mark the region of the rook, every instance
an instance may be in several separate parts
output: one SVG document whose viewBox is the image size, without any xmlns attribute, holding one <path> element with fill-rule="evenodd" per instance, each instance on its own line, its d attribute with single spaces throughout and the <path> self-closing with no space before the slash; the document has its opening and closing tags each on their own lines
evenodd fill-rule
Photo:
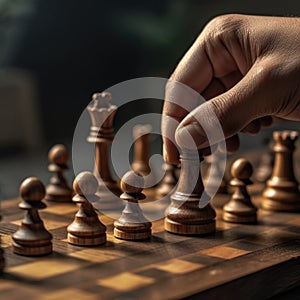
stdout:
<svg viewBox="0 0 300 300">
<path fill-rule="evenodd" d="M 273 133 L 274 143 L 273 149 L 275 153 L 275 159 L 273 171 L 271 178 L 267 182 L 266 188 L 263 193 L 262 208 L 275 211 L 295 211 L 300 210 L 300 199 L 299 184 L 295 178 L 293 166 L 293 153 L 295 149 L 295 142 L 298 137 L 298 132 L 294 131 L 284 131 L 280 132 L 278 131 Z"/>
</svg>

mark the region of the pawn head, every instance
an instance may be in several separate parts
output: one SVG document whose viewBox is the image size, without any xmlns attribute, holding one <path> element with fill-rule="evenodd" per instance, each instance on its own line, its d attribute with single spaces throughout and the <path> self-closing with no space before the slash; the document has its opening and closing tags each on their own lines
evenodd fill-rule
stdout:
<svg viewBox="0 0 300 300">
<path fill-rule="evenodd" d="M 20 196 L 26 201 L 36 201 L 36 202 L 40 201 L 44 198 L 46 193 L 45 188 L 43 184 L 38 178 L 34 177 L 29 177 L 24 180 L 21 184 L 19 190 Z"/>
<path fill-rule="evenodd" d="M 231 174 L 233 177 L 241 180 L 245 180 L 250 178 L 253 172 L 253 168 L 251 164 L 247 159 L 243 158 L 238 158 L 240 159 L 235 160 L 231 167 Z"/>
<path fill-rule="evenodd" d="M 97 192 L 98 186 L 98 182 L 95 176 L 90 172 L 81 172 L 81 173 L 77 175 L 73 183 L 73 188 L 75 192 L 76 193 L 80 195 L 93 195 Z"/>
<path fill-rule="evenodd" d="M 127 194 L 134 193 L 141 193 L 143 189 L 144 184 L 144 180 L 142 176 L 140 174 L 133 171 L 129 171 L 122 177 L 121 184 L 120 182 L 121 190 L 125 193 L 129 193 Z"/>
<path fill-rule="evenodd" d="M 67 149 L 64 145 L 60 144 L 53 146 L 50 150 L 48 156 L 49 161 L 55 164 L 63 165 L 67 164 L 67 162 L 69 158 L 69 154 Z"/>
</svg>

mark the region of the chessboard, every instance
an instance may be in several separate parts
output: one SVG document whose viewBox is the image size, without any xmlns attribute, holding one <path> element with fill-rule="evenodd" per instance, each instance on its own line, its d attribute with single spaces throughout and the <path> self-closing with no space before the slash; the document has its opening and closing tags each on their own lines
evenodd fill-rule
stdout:
<svg viewBox="0 0 300 300">
<path fill-rule="evenodd" d="M 300 215 L 296 213 L 269 212 L 262 210 L 258 210 L 258 223 L 254 225 L 244 225 L 225 222 L 221 220 L 221 207 L 229 200 L 227 196 L 217 195 L 212 203 L 217 212 L 217 229 L 215 234 L 204 236 L 182 236 L 169 233 L 164 230 L 163 220 L 153 221 L 153 234 L 151 240 L 138 242 L 120 240 L 113 237 L 113 219 L 103 215 L 98 216 L 107 227 L 107 244 L 94 247 L 82 247 L 68 244 L 66 227 L 71 223 L 78 208 L 74 203 L 47 203 L 47 208 L 40 213 L 46 228 L 53 234 L 53 254 L 41 257 L 29 257 L 13 254 L 11 236 L 17 229 L 25 213 L 18 208 L 19 199 L 4 201 L 2 207 L 3 218 L 0 231 L 6 262 L 6 267 L 0 281 L 0 289 L 1 299 L 57 299 L 175 299 L 189 297 L 195 299 L 200 296 L 204 299 L 265 299 L 295 287 L 300 284 Z M 259 205 L 261 192 L 263 185 L 255 184 L 249 189 L 255 204 Z M 148 190 L 147 197 L 153 196 L 155 190 Z"/>
</svg>

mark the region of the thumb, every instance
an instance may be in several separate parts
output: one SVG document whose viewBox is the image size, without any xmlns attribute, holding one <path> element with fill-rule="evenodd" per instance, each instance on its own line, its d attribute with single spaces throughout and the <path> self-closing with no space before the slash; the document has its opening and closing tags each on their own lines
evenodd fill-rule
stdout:
<svg viewBox="0 0 300 300">
<path fill-rule="evenodd" d="M 260 65 L 251 68 L 244 78 L 228 91 L 204 103 L 196 108 L 185 117 L 177 128 L 175 135 L 176 143 L 182 148 L 192 149 L 196 147 L 202 149 L 222 141 L 236 134 L 249 124 L 249 123 L 257 118 L 273 114 L 276 107 L 276 103 L 275 99 L 279 97 L 279 93 L 276 89 L 276 84 L 269 78 L 272 78 L 268 69 Z M 269 99 L 273 99 L 271 104 Z"/>
</svg>

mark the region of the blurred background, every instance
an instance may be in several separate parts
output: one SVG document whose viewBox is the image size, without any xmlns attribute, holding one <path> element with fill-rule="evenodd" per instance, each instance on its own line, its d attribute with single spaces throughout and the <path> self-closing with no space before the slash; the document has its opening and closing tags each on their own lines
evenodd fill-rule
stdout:
<svg viewBox="0 0 300 300">
<path fill-rule="evenodd" d="M 168 77 L 180 59 L 209 20 L 218 15 L 228 13 L 237 13 L 267 15 L 300 15 L 300 2 L 296 0 L 276 1 L 272 0 L 246 1 L 197 0 L 193 1 L 171 0 L 149 1 L 131 0 L 127 1 L 117 0 L 106 1 L 94 0 L 81 1 L 77 0 L 0 0 L 0 97 L 1 101 L 0 120 L 0 200 L 17 196 L 19 182 L 29 175 L 39 176 L 46 184 L 49 177 L 47 170 L 47 151 L 53 144 L 64 143 L 71 149 L 73 133 L 79 116 L 90 100 L 93 92 L 104 90 L 122 81 L 138 77 Z M 161 102 L 150 100 L 143 105 L 124 108 L 116 115 L 116 129 L 133 116 L 144 113 L 161 111 Z M 252 147 L 259 147 L 265 135 L 269 135 L 271 131 L 267 130 L 258 137 L 242 137 L 242 152 Z M 299 124 L 289 123 L 275 125 L 282 128 L 298 128 Z M 68 178 L 74 177 L 71 170 Z"/>
</svg>

